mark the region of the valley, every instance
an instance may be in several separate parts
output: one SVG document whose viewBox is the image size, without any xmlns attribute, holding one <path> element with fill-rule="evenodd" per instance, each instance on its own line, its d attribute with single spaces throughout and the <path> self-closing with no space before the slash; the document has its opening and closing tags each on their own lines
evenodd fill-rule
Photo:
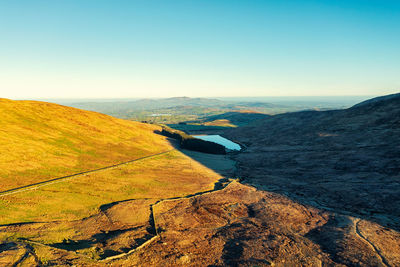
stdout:
<svg viewBox="0 0 400 267">
<path fill-rule="evenodd" d="M 19 1 L 3 0 L 0 4 L 0 267 L 137 267 L 400 267 L 400 0 L 344 1 L 308 0 L 288 1 L 165 1 L 161 0 L 145 1 Z"/>
<path fill-rule="evenodd" d="M 240 113 L 240 126 L 226 128 L 221 135 L 241 144 L 242 151 L 223 154 L 209 154 L 181 148 L 176 140 L 160 134 L 162 126 L 118 119 L 98 113 L 48 103 L 2 100 L 0 109 L 4 114 L 3 129 L 0 138 L 6 146 L 2 146 L 2 157 L 18 163 L 12 165 L 3 163 L 2 190 L 0 194 L 0 264 L 13 266 L 70 266 L 160 266 L 294 266 L 396 266 L 400 264 L 400 238 L 397 207 L 398 177 L 398 95 L 382 99 L 372 100 L 344 110 L 328 111 L 306 111 L 274 115 L 263 115 L 255 121 L 253 113 Z M 235 120 L 229 113 L 209 120 Z M 48 142 L 53 139 L 66 140 L 63 144 Z M 25 110 L 36 114 L 32 120 Z M 11 148 L 10 140 L 19 145 Z"/>
</svg>

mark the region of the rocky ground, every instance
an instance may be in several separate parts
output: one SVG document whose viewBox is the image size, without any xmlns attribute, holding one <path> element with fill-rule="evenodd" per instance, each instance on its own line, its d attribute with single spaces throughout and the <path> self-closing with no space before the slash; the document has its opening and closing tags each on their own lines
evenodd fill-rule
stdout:
<svg viewBox="0 0 400 267">
<path fill-rule="evenodd" d="M 370 221 L 325 211 L 297 203 L 279 194 L 261 191 L 233 180 L 224 189 L 185 198 L 167 200 L 155 203 L 150 200 L 130 200 L 105 207 L 96 215 L 81 221 L 71 222 L 71 226 L 77 233 L 77 240 L 68 240 L 60 244 L 45 245 L 26 240 L 3 244 L 0 250 L 2 261 L 14 259 L 14 263 L 36 264 L 59 265 L 85 265 L 142 266 L 295 266 L 398 266 L 400 262 L 400 234 Z M 35 232 L 40 228 L 52 229 L 53 225 L 50 223 L 38 225 L 27 224 L 8 226 L 8 231 L 18 231 L 30 229 Z M 146 214 L 141 222 L 134 218 L 137 213 Z M 108 251 L 109 255 L 103 254 L 101 258 L 94 257 L 100 251 Z M 85 247 L 93 248 L 83 253 Z M 42 259 L 46 254 L 46 262 Z"/>
<path fill-rule="evenodd" d="M 247 145 L 245 150 L 236 156 L 239 174 L 243 181 L 259 189 L 284 195 L 297 202 L 334 213 L 363 219 L 371 223 L 375 222 L 397 234 L 400 228 L 400 93 L 367 101 L 345 110 L 319 112 L 315 111 L 307 111 L 277 115 L 251 125 L 228 132 L 226 136 Z M 384 243 L 389 237 L 384 238 L 377 234 L 373 239 Z"/>
<path fill-rule="evenodd" d="M 321 112 L 311 111 L 284 114 L 270 118 L 250 127 L 245 127 L 228 133 L 229 137 L 249 145 L 246 150 L 235 158 L 239 161 L 240 175 L 257 188 L 284 194 L 298 201 L 342 213 L 370 219 L 395 229 L 400 230 L 400 95 L 395 95 L 390 98 L 372 102 L 367 102 L 346 110 Z"/>
</svg>

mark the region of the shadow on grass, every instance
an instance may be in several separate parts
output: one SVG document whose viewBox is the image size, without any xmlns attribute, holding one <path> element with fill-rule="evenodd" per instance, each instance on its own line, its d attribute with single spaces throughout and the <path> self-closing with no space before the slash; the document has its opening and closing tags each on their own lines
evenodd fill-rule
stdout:
<svg viewBox="0 0 400 267">
<path fill-rule="evenodd" d="M 225 155 L 217 154 L 212 154 L 195 151 L 184 149 L 180 147 L 179 141 L 172 138 L 167 137 L 167 139 L 173 147 L 200 164 L 210 169 L 224 177 L 231 177 L 231 178 L 235 176 L 235 169 L 236 171 L 235 162 L 230 157 L 229 155 L 239 153 L 235 152 L 229 153 Z M 154 133 L 162 135 L 161 132 L 156 130 Z"/>
<path fill-rule="evenodd" d="M 78 240 L 64 239 L 63 242 L 57 243 L 52 244 L 51 246 L 56 248 L 65 250 L 70 251 L 76 251 L 93 247 L 98 247 L 95 245 L 101 244 L 105 245 L 108 241 L 112 240 L 122 234 L 142 228 L 142 226 L 137 226 L 139 227 L 134 227 L 126 229 L 121 230 L 107 231 L 103 231 L 99 233 L 94 234 L 91 238 L 83 240 Z M 112 256 L 119 255 L 117 254 L 125 253 L 141 245 L 152 237 L 153 235 L 149 233 L 139 238 L 134 239 L 135 246 L 131 247 L 121 247 L 118 251 L 110 249 L 106 249 L 99 254 L 99 258 L 102 259 Z"/>
</svg>

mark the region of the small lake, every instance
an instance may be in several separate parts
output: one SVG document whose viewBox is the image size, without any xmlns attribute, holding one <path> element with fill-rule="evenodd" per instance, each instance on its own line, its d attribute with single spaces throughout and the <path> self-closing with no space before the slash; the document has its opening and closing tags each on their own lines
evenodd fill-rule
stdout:
<svg viewBox="0 0 400 267">
<path fill-rule="evenodd" d="M 226 148 L 230 150 L 239 150 L 241 149 L 240 145 L 229 140 L 219 135 L 192 135 L 195 137 L 199 139 L 200 139 L 212 142 L 223 145 Z"/>
</svg>

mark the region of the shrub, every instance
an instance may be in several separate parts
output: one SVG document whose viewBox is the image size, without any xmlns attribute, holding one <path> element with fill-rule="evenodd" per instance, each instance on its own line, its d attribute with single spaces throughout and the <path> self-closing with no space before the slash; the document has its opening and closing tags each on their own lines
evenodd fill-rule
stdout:
<svg viewBox="0 0 400 267">
<path fill-rule="evenodd" d="M 190 150 L 196 151 L 213 154 L 227 154 L 224 146 L 216 143 L 196 138 L 181 131 L 177 130 L 171 128 L 166 126 L 162 126 L 162 130 L 161 134 L 168 137 L 178 140 L 180 143 L 180 147 Z"/>
</svg>

